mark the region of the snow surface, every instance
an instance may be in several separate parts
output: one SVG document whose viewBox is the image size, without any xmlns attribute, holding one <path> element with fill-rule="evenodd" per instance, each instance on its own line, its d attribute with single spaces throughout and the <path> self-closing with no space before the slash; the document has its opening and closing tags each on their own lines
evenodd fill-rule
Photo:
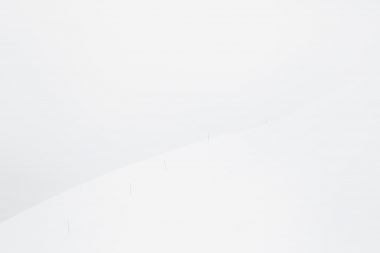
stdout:
<svg viewBox="0 0 380 253">
<path fill-rule="evenodd" d="M 318 0 L 314 1 L 278 0 L 196 0 L 189 1 L 155 0 L 128 0 L 1 0 L 0 5 L 0 222 L 38 203 L 75 186 L 121 167 L 207 138 L 209 134 L 213 136 L 247 129 L 284 117 L 321 97 L 352 84 L 379 84 L 380 33 L 380 3 L 375 0 Z"/>
<path fill-rule="evenodd" d="M 38 253 L 65 252 L 69 253 L 166 252 L 260 252 L 319 253 L 380 252 L 380 171 L 380 102 L 377 85 L 349 85 L 316 103 L 285 118 L 244 132 L 220 136 L 210 136 L 209 140 L 197 143 L 123 168 L 69 190 L 0 224 L 0 252 L 9 253 L 31 252 Z"/>
</svg>

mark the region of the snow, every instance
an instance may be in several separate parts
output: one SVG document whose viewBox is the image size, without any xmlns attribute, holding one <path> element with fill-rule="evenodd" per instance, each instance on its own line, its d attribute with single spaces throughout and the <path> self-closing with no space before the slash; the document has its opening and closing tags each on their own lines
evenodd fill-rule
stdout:
<svg viewBox="0 0 380 253">
<path fill-rule="evenodd" d="M 92 252 L 169 252 L 287 252 L 291 253 L 312 252 L 338 253 L 357 252 L 379 253 L 380 219 L 379 153 L 380 149 L 380 108 L 377 85 L 348 85 L 316 103 L 282 119 L 242 132 L 218 136 L 210 136 L 209 140 L 196 143 L 125 167 L 71 189 L 0 224 L 0 252 L 12 253 L 27 252 L 43 253 L 58 252 L 77 253 Z"/>
<path fill-rule="evenodd" d="M 2 0 L 0 4 L 0 222 L 68 189 L 122 167 L 206 139 L 208 135 L 217 136 L 257 127 L 266 122 L 276 121 L 337 90 L 353 84 L 379 83 L 379 2 L 374 0 L 320 0 L 316 1 L 274 0 L 194 0 L 190 1 L 154 0 L 108 0 L 104 1 L 82 0 Z M 350 122 L 352 127 L 364 127 L 366 110 L 358 121 Z M 334 129 L 339 133 L 334 140 L 338 142 L 338 138 L 351 130 Z M 313 137 L 312 143 L 320 143 L 319 137 Z"/>
</svg>

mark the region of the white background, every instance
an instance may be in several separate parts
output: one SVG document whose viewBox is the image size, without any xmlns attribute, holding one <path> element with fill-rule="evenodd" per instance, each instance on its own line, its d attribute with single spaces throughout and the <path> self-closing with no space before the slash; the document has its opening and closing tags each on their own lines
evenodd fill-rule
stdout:
<svg viewBox="0 0 380 253">
<path fill-rule="evenodd" d="M 16 1 L 0 0 L 0 219 L 4 220 L 62 191 L 119 167 L 213 136 L 277 122 L 295 111 L 304 110 L 325 97 L 334 96 L 352 86 L 355 92 L 342 102 L 332 102 L 331 107 L 337 106 L 350 123 L 329 122 L 336 116 L 319 120 L 317 124 L 327 124 L 333 131 L 325 141 L 327 149 L 337 136 L 336 144 L 354 138 L 366 152 L 353 153 L 331 146 L 331 157 L 340 157 L 349 165 L 354 158 L 353 168 L 377 168 L 375 155 L 379 150 L 378 132 L 379 32 L 379 4 L 374 1 L 317 1 L 301 3 L 294 1 L 87 1 Z M 366 174 L 354 174 L 360 188 L 367 185 L 363 178 L 378 179 L 372 170 Z M 312 133 L 308 145 L 319 145 L 320 138 Z M 376 199 L 365 190 L 359 201 Z M 374 228 L 365 234 L 369 239 L 377 236 L 379 231 Z M 333 158 L 316 156 L 311 164 Z M 363 210 L 376 210 L 378 205 L 374 203 L 375 208 L 364 205 Z M 267 157 L 276 156 L 270 145 Z M 327 113 L 330 109 L 321 107 L 320 114 Z M 355 128 L 361 122 L 367 122 L 364 128 Z M 353 133 L 343 131 L 347 127 L 354 127 Z M 47 225 L 46 211 L 41 211 Z M 358 137 L 366 133 L 365 141 Z M 357 111 L 357 102 L 363 106 Z M 348 147 L 357 147 L 351 143 L 347 143 Z M 292 148 L 292 138 L 287 142 Z M 260 143 L 271 143 L 264 139 Z M 331 183 L 338 179 L 331 177 Z"/>
</svg>

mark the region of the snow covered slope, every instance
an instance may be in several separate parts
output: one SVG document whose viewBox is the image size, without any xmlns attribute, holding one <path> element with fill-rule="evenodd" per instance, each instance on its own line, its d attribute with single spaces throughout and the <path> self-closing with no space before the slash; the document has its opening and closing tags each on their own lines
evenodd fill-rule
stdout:
<svg viewBox="0 0 380 253">
<path fill-rule="evenodd" d="M 217 135 L 255 127 L 267 121 L 283 117 L 326 94 L 352 83 L 379 82 L 380 32 L 379 0 L 317 0 L 313 1 L 279 0 L 196 0 L 189 1 L 157 0 L 1 0 L 0 5 L 0 222 L 38 203 L 77 185 L 121 167 L 207 138 L 208 134 Z"/>
<path fill-rule="evenodd" d="M 240 133 L 216 137 L 210 136 L 209 140 L 179 149 L 121 169 L 70 190 L 3 222 L 0 226 L 0 252 L 9 253 L 29 252 L 34 253 L 62 252 L 66 253 L 169 252 L 243 252 L 336 253 L 359 252 L 376 253 L 380 251 L 380 171 L 380 102 L 377 85 L 349 85 L 332 96 L 328 96 L 317 103 L 282 120 Z"/>
</svg>

